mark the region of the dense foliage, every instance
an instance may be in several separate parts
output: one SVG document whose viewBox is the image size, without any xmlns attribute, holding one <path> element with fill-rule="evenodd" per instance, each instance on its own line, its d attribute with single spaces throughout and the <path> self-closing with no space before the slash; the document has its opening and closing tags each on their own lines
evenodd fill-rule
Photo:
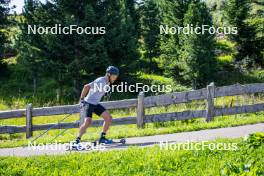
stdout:
<svg viewBox="0 0 264 176">
<path fill-rule="evenodd" d="M 261 50 L 263 50 L 263 38 L 263 34 L 262 34 L 261 38 L 257 37 L 257 32 L 258 28 L 255 23 L 255 25 L 250 23 L 250 19 L 252 15 L 250 14 L 251 10 L 251 5 L 249 0 L 231 0 L 226 2 L 225 12 L 227 23 L 233 26 L 237 27 L 238 33 L 238 34 L 228 36 L 235 42 L 236 42 L 236 47 L 238 52 L 236 56 L 236 61 L 243 61 L 244 65 L 247 67 L 251 67 L 255 65 L 256 64 L 263 65 L 264 61 L 261 57 Z M 260 12 L 257 12 L 256 16 L 258 16 Z M 263 3 L 262 6 L 263 8 Z"/>
<path fill-rule="evenodd" d="M 264 55 L 263 16 L 264 6 L 261 0 L 250 1 L 246 0 L 211 0 L 206 2 L 198 0 L 114 0 L 109 1 L 85 0 L 54 0 L 45 2 L 34 0 L 26 0 L 22 15 L 8 15 L 8 1 L 1 0 L 0 17 L 0 61 L 7 63 L 7 69 L 0 68 L 1 74 L 0 78 L 2 99 L 9 99 L 15 97 L 20 97 L 38 104 L 53 103 L 71 103 L 77 100 L 81 89 L 84 84 L 103 74 L 105 69 L 108 65 L 115 65 L 121 68 L 121 76 L 119 80 L 131 83 L 140 82 L 149 84 L 167 82 L 163 80 L 170 80 L 169 84 L 175 87 L 200 88 L 213 81 L 218 85 L 223 85 L 233 83 L 261 82 L 263 77 Z M 231 26 L 237 27 L 238 34 L 227 35 L 197 34 L 161 34 L 160 26 L 183 27 L 191 23 L 195 26 L 207 25 L 216 27 Z M 70 35 L 56 34 L 28 34 L 28 26 L 47 27 L 52 27 L 59 24 L 63 27 L 73 25 L 84 27 L 105 27 L 105 34 L 95 34 L 91 35 L 74 33 Z M 11 58 L 3 57 L 3 50 L 11 46 Z M 121 99 L 132 95 L 116 95 L 115 98 Z M 15 21 L 8 27 L 11 17 L 15 17 Z M 6 32 L 8 28 L 16 29 L 14 33 Z M 152 80 L 155 75 L 159 75 L 159 80 Z M 11 45 L 7 45 L 7 40 L 11 41 Z"/>
<path fill-rule="evenodd" d="M 54 79 L 60 95 L 63 87 L 71 85 L 74 90 L 78 90 L 79 86 L 83 84 L 82 81 L 88 78 L 94 78 L 104 73 L 106 67 L 111 64 L 119 66 L 123 70 L 130 71 L 137 57 L 136 45 L 137 47 L 137 40 L 132 17 L 127 9 L 128 4 L 118 1 L 106 1 L 98 3 L 90 3 L 90 1 L 63 1 L 57 0 L 52 3 L 41 4 L 32 0 L 27 0 L 25 5 L 23 14 L 25 18 L 21 26 L 22 34 L 19 36 L 18 45 L 21 52 L 18 61 L 26 67 L 35 85 L 39 77 L 47 76 Z M 65 27 L 75 24 L 84 27 L 105 27 L 106 31 L 106 35 L 95 35 L 79 34 L 75 33 L 71 35 L 58 35 L 48 34 L 42 35 L 36 34 L 28 35 L 28 25 L 36 25 L 41 26 L 53 26 L 60 24 Z"/>
<path fill-rule="evenodd" d="M 7 18 L 9 11 L 9 9 L 8 4 L 9 6 L 9 1 L 7 0 L 0 0 L 0 71 L 3 72 L 4 72 L 4 68 L 5 69 L 3 61 L 5 45 L 7 43 L 7 39 L 6 30 L 9 23 L 8 18 Z"/>
<path fill-rule="evenodd" d="M 216 61 L 214 56 L 215 44 L 214 35 L 210 34 L 208 31 L 202 35 L 193 33 L 188 35 L 181 35 L 182 49 L 180 53 L 179 61 L 178 65 L 179 69 L 179 75 L 187 84 L 191 84 L 193 88 L 199 88 L 204 87 L 213 80 L 214 82 Z M 195 24 L 196 26 L 200 26 L 205 25 L 212 26 L 212 19 L 210 14 L 204 3 L 191 3 L 184 17 L 184 26 L 187 26 L 189 24 Z"/>
</svg>

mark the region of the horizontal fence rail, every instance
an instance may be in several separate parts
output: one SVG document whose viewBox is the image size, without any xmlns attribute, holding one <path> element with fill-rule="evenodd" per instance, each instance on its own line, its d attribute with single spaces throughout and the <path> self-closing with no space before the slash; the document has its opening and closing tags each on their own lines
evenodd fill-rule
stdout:
<svg viewBox="0 0 264 176">
<path fill-rule="evenodd" d="M 112 124 L 114 125 L 137 124 L 139 128 L 143 128 L 145 123 L 162 122 L 181 120 L 185 120 L 197 118 L 205 118 L 209 121 L 213 120 L 213 117 L 220 116 L 264 111 L 264 103 L 249 105 L 238 106 L 222 108 L 218 108 L 214 107 L 214 98 L 218 97 L 260 93 L 264 92 L 264 83 L 257 83 L 244 85 L 237 84 L 229 86 L 216 87 L 212 83 L 205 88 L 197 90 L 182 92 L 177 92 L 161 95 L 144 97 L 144 93 L 141 93 L 137 99 L 133 99 L 114 101 L 102 102 L 102 105 L 107 109 L 112 109 L 137 108 L 137 117 L 130 117 L 114 118 Z M 79 105 L 69 105 L 48 107 L 34 108 L 31 105 L 24 109 L 5 111 L 0 111 L 0 119 L 19 118 L 26 117 L 27 121 L 26 126 L 0 126 L 0 134 L 7 133 L 19 133 L 26 132 L 28 137 L 32 137 L 32 131 L 46 130 L 50 128 L 55 129 L 59 129 L 78 128 L 84 117 L 81 114 Z M 145 115 L 144 109 L 149 107 L 164 106 L 174 104 L 187 103 L 194 100 L 206 100 L 207 104 L 206 110 L 189 110 L 181 112 L 176 112 L 156 114 Z M 75 113 L 80 113 L 80 120 L 76 122 L 63 122 L 55 124 L 32 125 L 32 117 L 66 114 L 73 114 Z M 101 126 L 104 121 L 102 120 L 93 120 L 93 126 Z"/>
<path fill-rule="evenodd" d="M 185 92 L 179 92 L 160 95 L 147 97 L 144 98 L 144 107 L 166 106 L 167 105 L 185 103 L 195 100 L 202 100 L 207 98 L 207 88 Z M 215 89 L 215 97 L 232 96 L 246 94 L 250 94 L 264 92 L 264 83 L 257 83 L 244 85 L 237 84 L 229 86 L 217 87 Z M 79 113 L 80 109 L 79 105 L 66 105 L 62 106 L 55 106 L 51 107 L 33 108 L 33 116 L 45 116 L 63 114 L 75 113 Z M 137 108 L 137 99 L 127 99 L 129 100 L 110 101 L 106 102 L 102 102 L 102 105 L 107 109 L 114 109 Z M 26 109 L 20 109 L 18 110 L 4 111 L 0 111 L 0 119 L 14 118 L 21 117 L 26 117 Z"/>
<path fill-rule="evenodd" d="M 188 111 L 178 112 L 167 113 L 157 114 L 145 115 L 145 119 L 144 122 L 146 123 L 163 122 L 171 121 L 184 120 L 188 120 L 190 119 L 206 117 L 206 110 L 196 110 L 192 111 Z M 241 106 L 237 106 L 228 108 L 219 108 L 215 109 L 215 116 L 233 115 L 236 114 L 251 113 L 255 112 L 264 111 L 264 103 L 260 104 L 250 105 Z M 80 126 L 78 122 L 73 122 L 71 123 L 63 123 L 53 124 L 37 125 L 33 125 L 33 131 L 45 130 L 51 127 L 55 129 L 76 128 Z M 0 133 L 17 133 L 26 132 L 26 126 L 1 126 L 0 129 Z M 137 121 L 136 117 L 125 117 L 123 118 L 114 118 L 112 122 L 112 125 L 136 124 Z M 92 125 L 96 127 L 102 125 L 104 121 L 102 120 L 93 120 Z"/>
<path fill-rule="evenodd" d="M 80 111 L 80 107 L 77 103 L 77 105 L 70 105 L 58 106 L 48 107 L 34 108 L 32 112 L 32 115 L 36 117 L 41 116 L 46 116 L 55 115 L 66 114 L 79 113 Z M 113 101 L 105 102 L 100 103 L 107 109 L 116 109 L 135 108 L 137 105 L 137 99 L 131 99 L 127 100 Z M 0 111 L 0 119 L 7 119 L 12 118 L 25 117 L 26 115 L 26 109 L 20 109 L 18 110 L 4 111 Z"/>
</svg>

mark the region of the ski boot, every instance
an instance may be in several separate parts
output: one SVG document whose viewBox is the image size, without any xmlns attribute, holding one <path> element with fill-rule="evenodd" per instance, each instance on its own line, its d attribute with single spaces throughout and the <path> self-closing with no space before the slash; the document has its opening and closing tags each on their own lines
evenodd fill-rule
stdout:
<svg viewBox="0 0 264 176">
<path fill-rule="evenodd" d="M 80 142 L 80 138 L 78 138 L 74 141 L 70 142 L 69 149 L 70 150 L 83 150 L 83 147 Z"/>
<path fill-rule="evenodd" d="M 103 136 L 103 137 L 100 138 L 98 142 L 100 143 L 98 144 L 111 144 L 114 142 L 110 139 L 108 139 Z"/>
</svg>

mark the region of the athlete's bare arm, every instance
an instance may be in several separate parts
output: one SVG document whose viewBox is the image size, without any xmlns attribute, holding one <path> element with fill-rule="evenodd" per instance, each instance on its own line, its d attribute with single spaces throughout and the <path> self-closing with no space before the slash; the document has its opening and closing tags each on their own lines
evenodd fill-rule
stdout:
<svg viewBox="0 0 264 176">
<path fill-rule="evenodd" d="M 90 86 L 88 84 L 84 85 L 84 86 L 81 93 L 80 100 L 83 100 L 88 93 L 90 89 Z"/>
</svg>

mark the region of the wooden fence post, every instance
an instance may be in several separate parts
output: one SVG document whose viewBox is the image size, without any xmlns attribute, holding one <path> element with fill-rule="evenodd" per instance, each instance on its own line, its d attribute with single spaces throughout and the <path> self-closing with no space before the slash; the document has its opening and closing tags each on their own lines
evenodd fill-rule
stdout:
<svg viewBox="0 0 264 176">
<path fill-rule="evenodd" d="M 26 138 L 28 138 L 32 137 L 32 111 L 33 107 L 32 104 L 28 104 L 26 108 Z"/>
<path fill-rule="evenodd" d="M 206 121 L 208 122 L 213 120 L 214 116 L 214 102 L 215 90 L 215 86 L 213 82 L 211 83 L 207 86 L 207 101 L 206 116 Z"/>
<path fill-rule="evenodd" d="M 145 123 L 144 122 L 144 117 L 145 113 L 144 108 L 144 92 L 140 92 L 138 96 L 137 109 L 137 127 L 139 128 L 143 128 Z"/>
</svg>

